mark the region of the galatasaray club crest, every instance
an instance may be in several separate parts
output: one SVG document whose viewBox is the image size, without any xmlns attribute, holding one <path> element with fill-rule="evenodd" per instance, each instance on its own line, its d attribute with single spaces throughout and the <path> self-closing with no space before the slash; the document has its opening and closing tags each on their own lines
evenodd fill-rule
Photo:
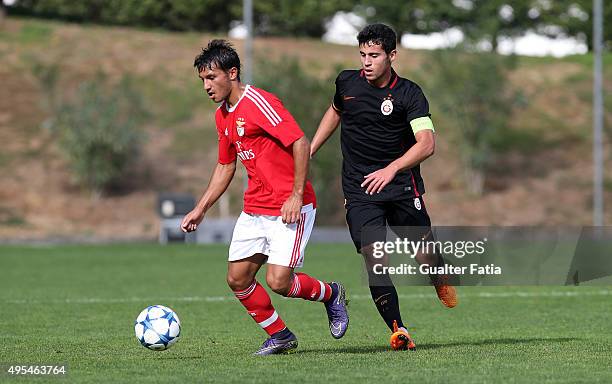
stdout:
<svg viewBox="0 0 612 384">
<path fill-rule="evenodd" d="M 245 132 L 245 127 L 244 129 L 245 122 L 244 118 L 238 118 L 236 121 L 236 127 L 238 135 L 241 137 L 243 136 Z"/>
<path fill-rule="evenodd" d="M 419 198 L 414 198 L 414 205 L 416 209 L 420 211 L 421 209 L 421 204 Z"/>
<path fill-rule="evenodd" d="M 393 111 L 393 99 L 391 95 L 390 95 L 384 99 L 381 105 L 381 110 L 382 114 L 386 116 L 390 115 Z"/>
</svg>

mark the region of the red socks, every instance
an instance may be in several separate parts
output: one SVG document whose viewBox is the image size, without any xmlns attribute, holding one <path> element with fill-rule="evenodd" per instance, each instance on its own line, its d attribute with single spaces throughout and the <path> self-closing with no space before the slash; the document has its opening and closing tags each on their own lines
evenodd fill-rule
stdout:
<svg viewBox="0 0 612 384">
<path fill-rule="evenodd" d="M 233 292 L 254 320 L 270 335 L 282 330 L 286 327 L 284 323 L 272 305 L 271 300 L 266 290 L 255 280 L 247 289 Z M 325 302 L 330 299 L 332 292 L 330 285 L 303 273 L 295 273 L 293 276 L 293 282 L 287 297 L 301 298 L 307 300 Z"/>
<path fill-rule="evenodd" d="M 330 285 L 303 273 L 295 273 L 293 276 L 293 282 L 290 290 L 287 296 L 290 297 L 300 298 L 311 301 L 317 301 L 324 302 L 328 301 L 331 296 L 332 292 Z"/>
<path fill-rule="evenodd" d="M 273 306 L 270 297 L 264 288 L 255 280 L 247 289 L 239 291 L 234 291 L 235 295 L 240 301 L 254 320 L 270 335 L 271 335 L 285 328 L 285 325 L 283 321 L 279 316 Z"/>
</svg>

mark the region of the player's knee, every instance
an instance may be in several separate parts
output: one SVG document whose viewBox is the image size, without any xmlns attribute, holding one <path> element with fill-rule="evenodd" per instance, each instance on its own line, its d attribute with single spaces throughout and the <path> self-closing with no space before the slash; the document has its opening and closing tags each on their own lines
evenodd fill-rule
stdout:
<svg viewBox="0 0 612 384">
<path fill-rule="evenodd" d="M 375 254 L 374 247 L 375 246 L 371 244 L 369 245 L 365 245 L 361 247 L 360 252 L 365 261 L 370 261 L 376 259 Z"/>
<path fill-rule="evenodd" d="M 266 281 L 269 288 L 276 293 L 280 295 L 285 296 L 289 293 L 290 289 L 291 281 L 288 279 L 270 275 L 266 277 Z"/>
<path fill-rule="evenodd" d="M 252 280 L 250 277 L 244 276 L 236 276 L 228 274 L 226 279 L 227 281 L 228 286 L 233 290 L 231 291 L 238 291 L 246 289 L 252 284 Z"/>
<path fill-rule="evenodd" d="M 361 248 L 361 253 L 367 268 L 371 270 L 374 265 L 379 264 L 388 265 L 388 260 L 387 255 L 380 256 L 374 252 L 374 249 L 372 245 L 367 245 Z"/>
</svg>

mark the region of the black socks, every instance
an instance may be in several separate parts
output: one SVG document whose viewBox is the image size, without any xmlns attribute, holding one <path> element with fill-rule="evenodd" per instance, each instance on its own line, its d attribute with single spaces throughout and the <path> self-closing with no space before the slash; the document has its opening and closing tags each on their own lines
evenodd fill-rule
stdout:
<svg viewBox="0 0 612 384">
<path fill-rule="evenodd" d="M 369 286 L 372 298 L 381 316 L 391 331 L 393 331 L 393 322 L 396 321 L 399 328 L 404 326 L 402 322 L 399 307 L 399 301 L 396 289 L 392 284 L 384 286 Z"/>
</svg>

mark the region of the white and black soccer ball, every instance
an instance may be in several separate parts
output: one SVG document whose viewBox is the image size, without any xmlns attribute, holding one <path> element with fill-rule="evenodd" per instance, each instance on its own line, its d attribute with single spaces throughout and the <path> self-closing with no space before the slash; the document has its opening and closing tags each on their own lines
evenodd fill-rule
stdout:
<svg viewBox="0 0 612 384">
<path fill-rule="evenodd" d="M 154 305 L 146 308 L 139 314 L 135 322 L 135 334 L 137 338 L 143 346 L 149 349 L 159 351 L 168 349 L 179 340 L 181 330 L 180 321 L 176 313 L 171 309 L 162 305 Z"/>
</svg>

